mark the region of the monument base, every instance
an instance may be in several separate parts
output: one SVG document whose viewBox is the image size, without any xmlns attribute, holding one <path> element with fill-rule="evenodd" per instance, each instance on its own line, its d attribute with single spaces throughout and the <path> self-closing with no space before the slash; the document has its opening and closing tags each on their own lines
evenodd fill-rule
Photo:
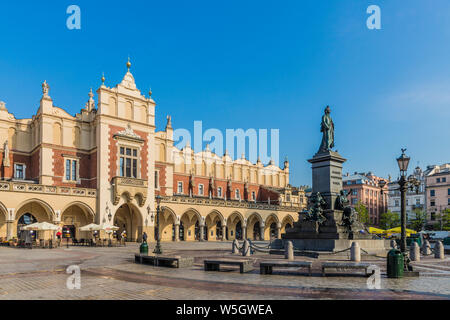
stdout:
<svg viewBox="0 0 450 320">
<path fill-rule="evenodd" d="M 271 249 L 281 249 L 285 247 L 286 241 L 292 241 L 295 250 L 312 251 L 334 253 L 351 248 L 352 242 L 358 242 L 360 248 L 369 254 L 384 254 L 391 249 L 389 240 L 365 239 L 350 240 L 346 239 L 295 239 L 292 238 L 288 239 L 278 239 L 272 243 Z"/>
</svg>

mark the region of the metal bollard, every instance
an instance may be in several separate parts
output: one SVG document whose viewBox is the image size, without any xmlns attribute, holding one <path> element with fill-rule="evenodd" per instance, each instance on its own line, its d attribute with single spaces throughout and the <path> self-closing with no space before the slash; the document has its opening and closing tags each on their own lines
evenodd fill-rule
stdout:
<svg viewBox="0 0 450 320">
<path fill-rule="evenodd" d="M 445 257 L 444 250 L 444 246 L 442 242 L 441 241 L 437 241 L 435 247 L 434 246 L 435 258 L 438 259 L 444 259 Z"/>
<path fill-rule="evenodd" d="M 285 259 L 290 260 L 294 260 L 294 254 L 293 245 L 292 241 L 287 241 L 285 245 Z"/>
<path fill-rule="evenodd" d="M 360 262 L 361 260 L 361 250 L 360 246 L 358 242 L 353 242 L 350 250 L 351 254 L 351 261 Z"/>
<path fill-rule="evenodd" d="M 410 257 L 411 261 L 420 261 L 420 248 L 417 242 L 413 241 L 410 247 Z"/>
</svg>

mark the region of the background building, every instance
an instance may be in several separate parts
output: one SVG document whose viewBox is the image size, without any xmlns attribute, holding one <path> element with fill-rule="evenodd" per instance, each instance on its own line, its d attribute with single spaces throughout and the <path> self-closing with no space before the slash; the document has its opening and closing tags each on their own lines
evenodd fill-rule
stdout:
<svg viewBox="0 0 450 320">
<path fill-rule="evenodd" d="M 425 196 L 428 225 L 434 225 L 441 222 L 438 218 L 438 214 L 446 209 L 450 208 L 450 164 L 428 166 L 426 171 L 424 172 L 425 178 Z"/>
<path fill-rule="evenodd" d="M 425 181 L 424 174 L 420 167 L 416 167 L 412 175 L 418 180 L 420 181 L 420 185 L 418 194 L 415 190 L 408 189 L 406 193 L 406 206 L 407 220 L 410 221 L 416 219 L 415 210 L 425 211 Z M 401 203 L 399 187 L 397 181 L 389 182 L 389 201 L 388 208 L 391 212 L 396 213 L 400 216 L 401 212 Z"/>
<path fill-rule="evenodd" d="M 128 62 L 128 69 L 121 83 L 111 88 L 106 86 L 104 77 L 97 92 L 98 98 L 97 109 L 92 89 L 85 107 L 75 117 L 56 106 L 50 96 L 50 88 L 46 81 L 42 85 L 42 95 L 37 113 L 30 119 L 17 119 L 7 109 L 5 103 L 0 103 L 0 236 L 9 239 L 17 236 L 21 226 L 33 222 L 51 222 L 69 231 L 76 238 L 90 238 L 90 232 L 80 232 L 77 228 L 90 223 L 111 223 L 126 231 L 129 240 L 139 240 L 145 230 L 153 240 L 156 215 L 155 195 L 162 195 L 161 232 L 163 240 L 221 240 L 247 237 L 253 239 L 267 239 L 278 236 L 298 218 L 297 212 L 306 205 L 305 190 L 289 186 L 289 162 L 285 161 L 283 169 L 271 163 L 265 165 L 260 162 L 253 164 L 244 158 L 233 160 L 228 154 L 216 155 L 208 149 L 195 154 L 188 144 L 182 151 L 174 147 L 172 122 L 169 116 L 165 131 L 155 132 L 155 114 L 156 104 L 151 95 L 145 96 L 137 87 Z"/>
<path fill-rule="evenodd" d="M 387 211 L 389 194 L 388 193 L 388 184 L 383 189 L 383 193 L 381 192 L 381 188 L 378 183 L 383 180 L 387 183 L 390 181 L 373 175 L 371 172 L 367 173 L 359 173 L 355 172 L 353 175 L 347 174 L 343 176 L 343 189 L 350 193 L 348 198 L 352 207 L 355 207 L 359 201 L 367 207 L 369 216 L 369 223 L 373 225 L 378 225 L 380 220 L 380 215 Z"/>
</svg>

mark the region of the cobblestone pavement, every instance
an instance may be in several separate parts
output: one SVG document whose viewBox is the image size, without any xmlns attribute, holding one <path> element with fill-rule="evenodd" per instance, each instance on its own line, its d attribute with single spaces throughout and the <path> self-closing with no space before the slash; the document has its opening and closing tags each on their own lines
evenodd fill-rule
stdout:
<svg viewBox="0 0 450 320">
<path fill-rule="evenodd" d="M 278 259 L 282 257 L 258 253 L 252 256 L 255 268 L 253 272 L 241 274 L 231 267 L 221 272 L 204 272 L 202 262 L 207 257 L 221 257 L 240 258 L 230 254 L 231 243 L 162 243 L 166 253 L 195 256 L 194 267 L 181 269 L 159 268 L 134 263 L 134 255 L 138 250 L 138 244 L 131 244 L 126 247 L 112 248 L 85 248 L 81 247 L 61 248 L 50 250 L 0 248 L 0 300 L 17 299 L 21 300 L 38 299 L 73 299 L 94 300 L 99 299 L 112 300 L 121 299 L 132 300 L 177 299 L 184 300 L 205 299 L 223 300 L 316 299 L 450 299 L 450 258 L 441 261 L 428 257 L 413 263 L 416 269 L 422 273 L 419 278 L 388 279 L 385 275 L 385 258 L 364 255 L 364 260 L 379 266 L 382 272 L 381 290 L 367 290 L 367 278 L 360 276 L 345 276 L 336 274 L 325 277 L 320 277 L 320 262 L 324 260 L 330 261 L 347 260 L 346 256 L 327 256 L 316 259 L 304 257 L 296 257 L 296 259 L 313 261 L 313 276 L 308 276 L 301 270 L 292 270 L 274 271 L 274 275 L 259 275 L 258 261 L 262 259 Z M 81 269 L 81 290 L 68 290 L 66 284 L 69 275 L 65 271 L 68 265 L 78 265 Z"/>
</svg>

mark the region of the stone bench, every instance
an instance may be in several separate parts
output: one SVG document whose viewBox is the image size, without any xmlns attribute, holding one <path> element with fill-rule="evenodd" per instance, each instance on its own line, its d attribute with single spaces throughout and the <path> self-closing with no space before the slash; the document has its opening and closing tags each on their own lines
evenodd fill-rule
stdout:
<svg viewBox="0 0 450 320">
<path fill-rule="evenodd" d="M 205 260 L 204 263 L 204 270 L 207 271 L 220 271 L 220 266 L 221 264 L 230 265 L 238 265 L 240 268 L 240 273 L 244 273 L 253 270 L 253 262 L 250 260 L 244 260 L 224 259 L 217 259 L 213 260 Z"/>
<path fill-rule="evenodd" d="M 287 261 L 274 260 L 270 261 L 261 261 L 260 264 L 260 274 L 272 274 L 273 268 L 273 267 L 282 268 L 288 268 L 292 267 L 301 268 L 308 268 L 309 275 L 313 274 L 312 273 L 312 262 L 304 261 Z"/>
<path fill-rule="evenodd" d="M 193 257 L 169 256 L 165 256 L 163 255 L 159 256 L 153 255 L 149 255 L 135 254 L 135 262 L 142 264 L 147 264 L 155 266 L 179 268 L 189 267 L 193 265 L 194 261 Z"/>
<path fill-rule="evenodd" d="M 326 274 L 325 270 L 328 269 L 335 269 L 339 270 L 352 269 L 363 269 L 365 273 L 366 276 L 373 274 L 371 273 L 369 274 L 368 270 L 369 266 L 373 265 L 373 264 L 357 262 L 325 262 L 323 263 L 322 264 L 322 276 L 326 276 Z"/>
</svg>

